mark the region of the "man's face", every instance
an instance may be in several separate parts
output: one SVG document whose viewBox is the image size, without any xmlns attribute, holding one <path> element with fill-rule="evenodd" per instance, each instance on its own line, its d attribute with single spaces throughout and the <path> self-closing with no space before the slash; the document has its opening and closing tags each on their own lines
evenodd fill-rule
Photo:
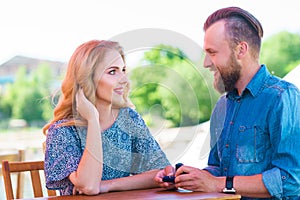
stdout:
<svg viewBox="0 0 300 200">
<path fill-rule="evenodd" d="M 206 30 L 204 41 L 204 49 L 206 53 L 204 63 L 204 67 L 210 69 L 214 74 L 214 85 L 215 89 L 221 93 L 228 92 L 232 91 L 235 87 L 236 82 L 238 81 L 240 77 L 241 65 L 237 61 L 233 49 L 231 49 L 227 39 L 225 36 L 225 32 L 224 21 L 219 21 L 214 24 Z"/>
</svg>

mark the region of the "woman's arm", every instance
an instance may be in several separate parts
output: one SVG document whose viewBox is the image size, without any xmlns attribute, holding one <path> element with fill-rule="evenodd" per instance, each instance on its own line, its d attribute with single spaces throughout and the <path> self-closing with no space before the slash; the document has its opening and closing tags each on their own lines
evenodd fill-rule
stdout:
<svg viewBox="0 0 300 200">
<path fill-rule="evenodd" d="M 153 180 L 159 169 L 154 169 L 156 170 L 152 170 L 139 174 L 126 177 L 114 179 L 111 180 L 101 181 L 100 188 L 100 193 L 102 193 L 116 191 L 132 190 L 137 189 L 143 189 L 159 187 L 159 185 Z"/>
<path fill-rule="evenodd" d="M 79 91 L 76 97 L 77 107 L 78 112 L 88 121 L 87 132 L 86 145 L 81 159 L 78 167 L 76 171 L 70 174 L 69 178 L 78 192 L 83 193 L 89 195 L 94 195 L 99 193 L 100 187 L 99 187 L 102 176 L 103 164 L 102 143 L 101 134 L 101 130 L 99 122 L 99 114 L 96 108 L 87 100 L 83 94 L 82 90 Z"/>
</svg>

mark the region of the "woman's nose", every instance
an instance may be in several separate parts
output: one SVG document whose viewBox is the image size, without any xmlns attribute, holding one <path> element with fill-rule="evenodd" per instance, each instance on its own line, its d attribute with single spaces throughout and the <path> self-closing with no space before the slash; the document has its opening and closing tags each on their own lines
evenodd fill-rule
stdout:
<svg viewBox="0 0 300 200">
<path fill-rule="evenodd" d="M 128 78 L 126 74 L 122 74 L 119 81 L 121 84 L 127 83 L 128 82 Z"/>
</svg>

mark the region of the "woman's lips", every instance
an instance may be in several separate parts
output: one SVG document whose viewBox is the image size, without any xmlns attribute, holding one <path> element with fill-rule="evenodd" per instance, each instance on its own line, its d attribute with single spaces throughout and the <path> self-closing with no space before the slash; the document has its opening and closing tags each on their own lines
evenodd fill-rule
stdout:
<svg viewBox="0 0 300 200">
<path fill-rule="evenodd" d="M 114 92 L 120 95 L 123 95 L 124 91 L 124 88 L 116 88 L 115 87 Z"/>
</svg>

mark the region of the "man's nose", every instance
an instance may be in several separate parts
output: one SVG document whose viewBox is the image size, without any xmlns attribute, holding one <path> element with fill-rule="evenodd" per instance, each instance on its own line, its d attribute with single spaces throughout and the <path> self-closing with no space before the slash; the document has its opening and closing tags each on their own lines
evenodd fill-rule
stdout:
<svg viewBox="0 0 300 200">
<path fill-rule="evenodd" d="M 203 64 L 204 68 L 208 68 L 213 65 L 212 64 L 211 60 L 208 55 L 205 55 L 204 60 L 204 66 Z"/>
</svg>

